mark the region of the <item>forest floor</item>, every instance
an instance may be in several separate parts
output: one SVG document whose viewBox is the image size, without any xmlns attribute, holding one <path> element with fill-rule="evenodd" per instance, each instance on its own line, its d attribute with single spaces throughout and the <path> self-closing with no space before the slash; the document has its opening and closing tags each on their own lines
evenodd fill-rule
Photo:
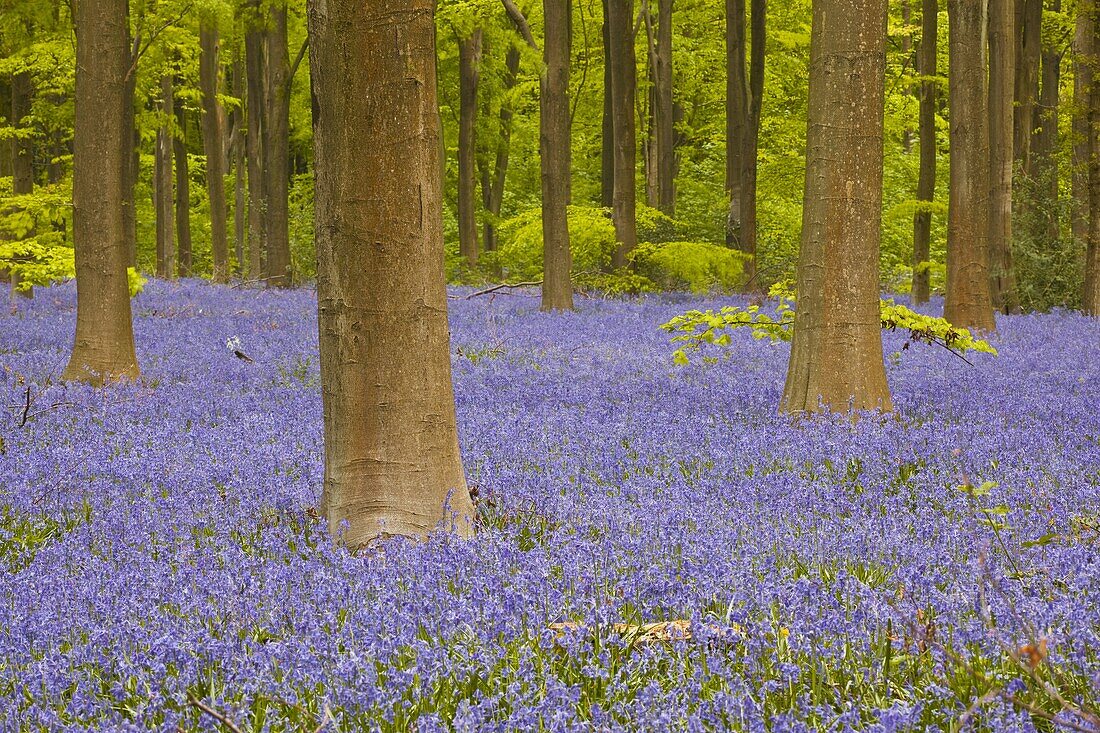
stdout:
<svg viewBox="0 0 1100 733">
<path fill-rule="evenodd" d="M 188 281 L 172 285 L 151 282 L 133 304 L 141 382 L 102 390 L 59 384 L 75 322 L 73 286 L 53 288 L 0 321 L 0 728 L 7 730 L 89 729 L 356 730 L 917 730 L 938 729 L 1035 730 L 1044 714 L 1086 728 L 1100 691 L 1100 322 L 1068 313 L 1000 318 L 996 357 L 977 353 L 971 366 L 933 346 L 902 349 L 903 334 L 884 335 L 895 413 L 884 417 L 791 419 L 777 414 L 789 348 L 734 334 L 732 346 L 676 368 L 662 322 L 702 301 L 670 297 L 621 302 L 582 299 L 578 314 L 541 315 L 535 298 L 512 295 L 451 300 L 454 371 L 463 456 L 478 502 L 479 535 L 469 543 L 440 537 L 417 547 L 397 540 L 357 558 L 332 545 L 314 511 L 321 483 L 322 431 L 314 293 L 234 290 Z M 250 363 L 225 347 L 235 337 Z"/>
</svg>

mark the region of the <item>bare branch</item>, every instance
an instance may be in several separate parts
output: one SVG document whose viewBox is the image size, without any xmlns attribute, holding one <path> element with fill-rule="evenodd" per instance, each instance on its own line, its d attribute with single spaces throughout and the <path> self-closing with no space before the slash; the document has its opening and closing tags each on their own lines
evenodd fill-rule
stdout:
<svg viewBox="0 0 1100 733">
<path fill-rule="evenodd" d="M 302 45 L 296 57 L 289 70 L 286 82 L 286 86 L 289 93 L 294 78 L 308 50 L 308 35 L 303 41 Z"/>
<path fill-rule="evenodd" d="M 193 695 L 189 695 L 189 703 L 206 715 L 217 721 L 223 726 L 233 733 L 243 733 L 239 727 L 226 715 L 208 706 Z"/>
</svg>

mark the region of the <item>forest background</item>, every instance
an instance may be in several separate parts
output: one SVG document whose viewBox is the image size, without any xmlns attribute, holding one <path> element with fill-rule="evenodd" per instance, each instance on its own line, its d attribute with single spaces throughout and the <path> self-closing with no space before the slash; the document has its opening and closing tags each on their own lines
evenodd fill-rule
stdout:
<svg viewBox="0 0 1100 733">
<path fill-rule="evenodd" d="M 576 286 L 615 294 L 661 288 L 762 289 L 793 276 L 801 228 L 810 30 L 809 0 L 774 0 L 766 6 L 757 183 L 756 273 L 749 276 L 730 226 L 729 137 L 731 48 L 726 19 L 730 7 L 745 14 L 745 3 L 686 0 L 637 3 L 633 32 L 637 89 L 635 109 L 638 247 L 630 273 L 608 274 L 617 239 L 610 217 L 610 99 L 604 2 L 576 0 L 572 4 L 570 92 L 572 147 L 570 230 Z M 314 279 L 312 136 L 304 2 L 274 3 L 173 0 L 131 3 L 134 58 L 134 265 L 165 277 L 213 274 L 216 235 L 226 238 L 231 273 L 248 280 L 286 285 Z M 448 273 L 451 282 L 537 281 L 542 275 L 539 103 L 540 53 L 526 45 L 499 0 L 444 0 L 437 13 L 439 100 L 446 147 L 445 221 Z M 1017 141 L 1012 249 L 1019 303 L 1026 310 L 1078 305 L 1082 284 L 1087 196 L 1073 119 L 1083 114 L 1072 90 L 1088 72 L 1088 49 L 1073 48 L 1077 8 L 1054 2 L 1018 1 L 1015 138 L 1031 137 L 1025 151 Z M 21 263 L 24 280 L 44 283 L 71 275 L 71 154 L 75 53 L 69 8 L 53 0 L 6 2 L 0 33 L 0 136 L 15 142 L 0 158 L 0 257 Z M 891 2 L 887 49 L 881 269 L 884 290 L 908 293 L 915 268 L 930 273 L 932 289 L 943 291 L 948 171 L 947 12 L 932 2 Z M 922 82 L 935 91 L 935 189 L 930 202 L 917 199 L 921 163 L 918 121 Z M 662 194 L 659 167 L 660 68 L 670 40 L 674 191 Z M 936 74 L 920 74 L 918 60 L 930 7 L 936 11 Z M 928 259 L 914 255 L 914 219 L 919 212 L 931 213 Z M 521 6 L 538 47 L 545 42 L 542 12 Z M 752 43 L 754 25 L 742 28 L 741 55 Z M 20 160 L 29 160 L 31 182 L 20 182 Z M 204 112 L 205 99 L 216 99 L 217 109 Z"/>
</svg>

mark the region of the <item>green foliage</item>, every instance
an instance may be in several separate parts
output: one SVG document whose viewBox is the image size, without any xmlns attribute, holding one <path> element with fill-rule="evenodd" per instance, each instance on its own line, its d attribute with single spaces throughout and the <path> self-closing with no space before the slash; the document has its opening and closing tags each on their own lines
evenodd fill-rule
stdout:
<svg viewBox="0 0 1100 733">
<path fill-rule="evenodd" d="M 668 242 L 663 244 L 640 244 L 632 255 L 639 274 L 646 276 L 664 290 L 689 290 L 697 294 L 701 294 L 713 291 L 732 292 L 742 284 L 746 256 L 738 250 L 703 242 Z"/>
<path fill-rule="evenodd" d="M 574 287 L 580 291 L 599 295 L 603 297 L 617 297 L 634 296 L 649 293 L 659 292 L 661 287 L 645 276 L 626 269 L 622 269 L 611 273 L 580 273 L 574 277 Z"/>
<path fill-rule="evenodd" d="M 699 349 L 704 343 L 727 347 L 731 342 L 731 330 L 748 327 L 755 339 L 768 339 L 773 342 L 792 340 L 795 320 L 795 296 L 784 282 L 772 287 L 769 295 L 779 301 L 772 312 L 763 311 L 760 305 L 753 304 L 745 307 L 727 306 L 719 310 L 693 310 L 672 319 L 660 327 L 673 334 L 672 343 L 684 344 L 673 353 L 675 364 L 686 365 L 690 360 L 687 352 Z M 987 342 L 975 337 L 966 329 L 956 328 L 945 319 L 918 313 L 891 300 L 880 300 L 881 325 L 883 329 L 908 331 L 909 339 L 902 348 L 906 350 L 911 342 L 937 344 L 959 355 L 970 351 L 997 355 L 996 349 Z"/>
<path fill-rule="evenodd" d="M 635 217 L 637 238 L 639 242 L 658 244 L 677 241 L 683 237 L 684 225 L 657 209 L 642 204 L 638 204 Z"/>
<path fill-rule="evenodd" d="M 55 185 L 38 189 L 32 194 L 0 196 L 0 268 L 19 276 L 22 290 L 71 279 L 75 274 L 74 251 L 65 240 L 66 217 L 71 211 L 71 195 L 69 187 L 64 185 Z M 11 192 L 11 179 L 5 179 L 4 191 Z"/>
<path fill-rule="evenodd" d="M 541 279 L 543 271 L 543 243 L 541 209 L 531 209 L 503 223 L 500 229 L 502 244 L 497 261 L 504 276 L 509 279 L 532 280 Z M 605 209 L 593 207 L 571 206 L 568 211 L 570 242 L 573 258 L 573 272 L 578 273 L 593 273 L 605 271 L 609 267 L 616 242 L 614 227 Z"/>
<path fill-rule="evenodd" d="M 291 183 L 289 194 L 288 226 L 292 261 L 292 271 L 296 280 L 300 282 L 314 280 L 317 274 L 316 251 L 314 239 L 314 180 L 312 172 L 294 176 Z"/>
</svg>

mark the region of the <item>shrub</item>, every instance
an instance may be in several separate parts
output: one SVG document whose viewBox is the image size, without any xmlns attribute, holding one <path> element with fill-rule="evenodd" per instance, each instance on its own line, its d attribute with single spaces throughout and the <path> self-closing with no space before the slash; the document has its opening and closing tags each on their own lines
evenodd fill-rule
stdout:
<svg viewBox="0 0 1100 733">
<path fill-rule="evenodd" d="M 503 223 L 500 228 L 501 248 L 495 260 L 504 277 L 510 279 L 535 280 L 541 278 L 543 273 L 543 243 L 541 209 L 531 209 Z M 601 272 L 608 268 L 616 243 L 614 227 L 604 208 L 572 206 L 568 210 L 569 229 L 573 259 L 573 272 Z"/>
<path fill-rule="evenodd" d="M 705 242 L 669 242 L 661 244 L 647 243 L 638 246 L 633 256 L 638 273 L 650 279 L 662 289 L 671 290 L 688 290 L 700 294 L 716 290 L 726 292 L 734 291 L 742 284 L 746 255 L 736 250 Z"/>
</svg>

